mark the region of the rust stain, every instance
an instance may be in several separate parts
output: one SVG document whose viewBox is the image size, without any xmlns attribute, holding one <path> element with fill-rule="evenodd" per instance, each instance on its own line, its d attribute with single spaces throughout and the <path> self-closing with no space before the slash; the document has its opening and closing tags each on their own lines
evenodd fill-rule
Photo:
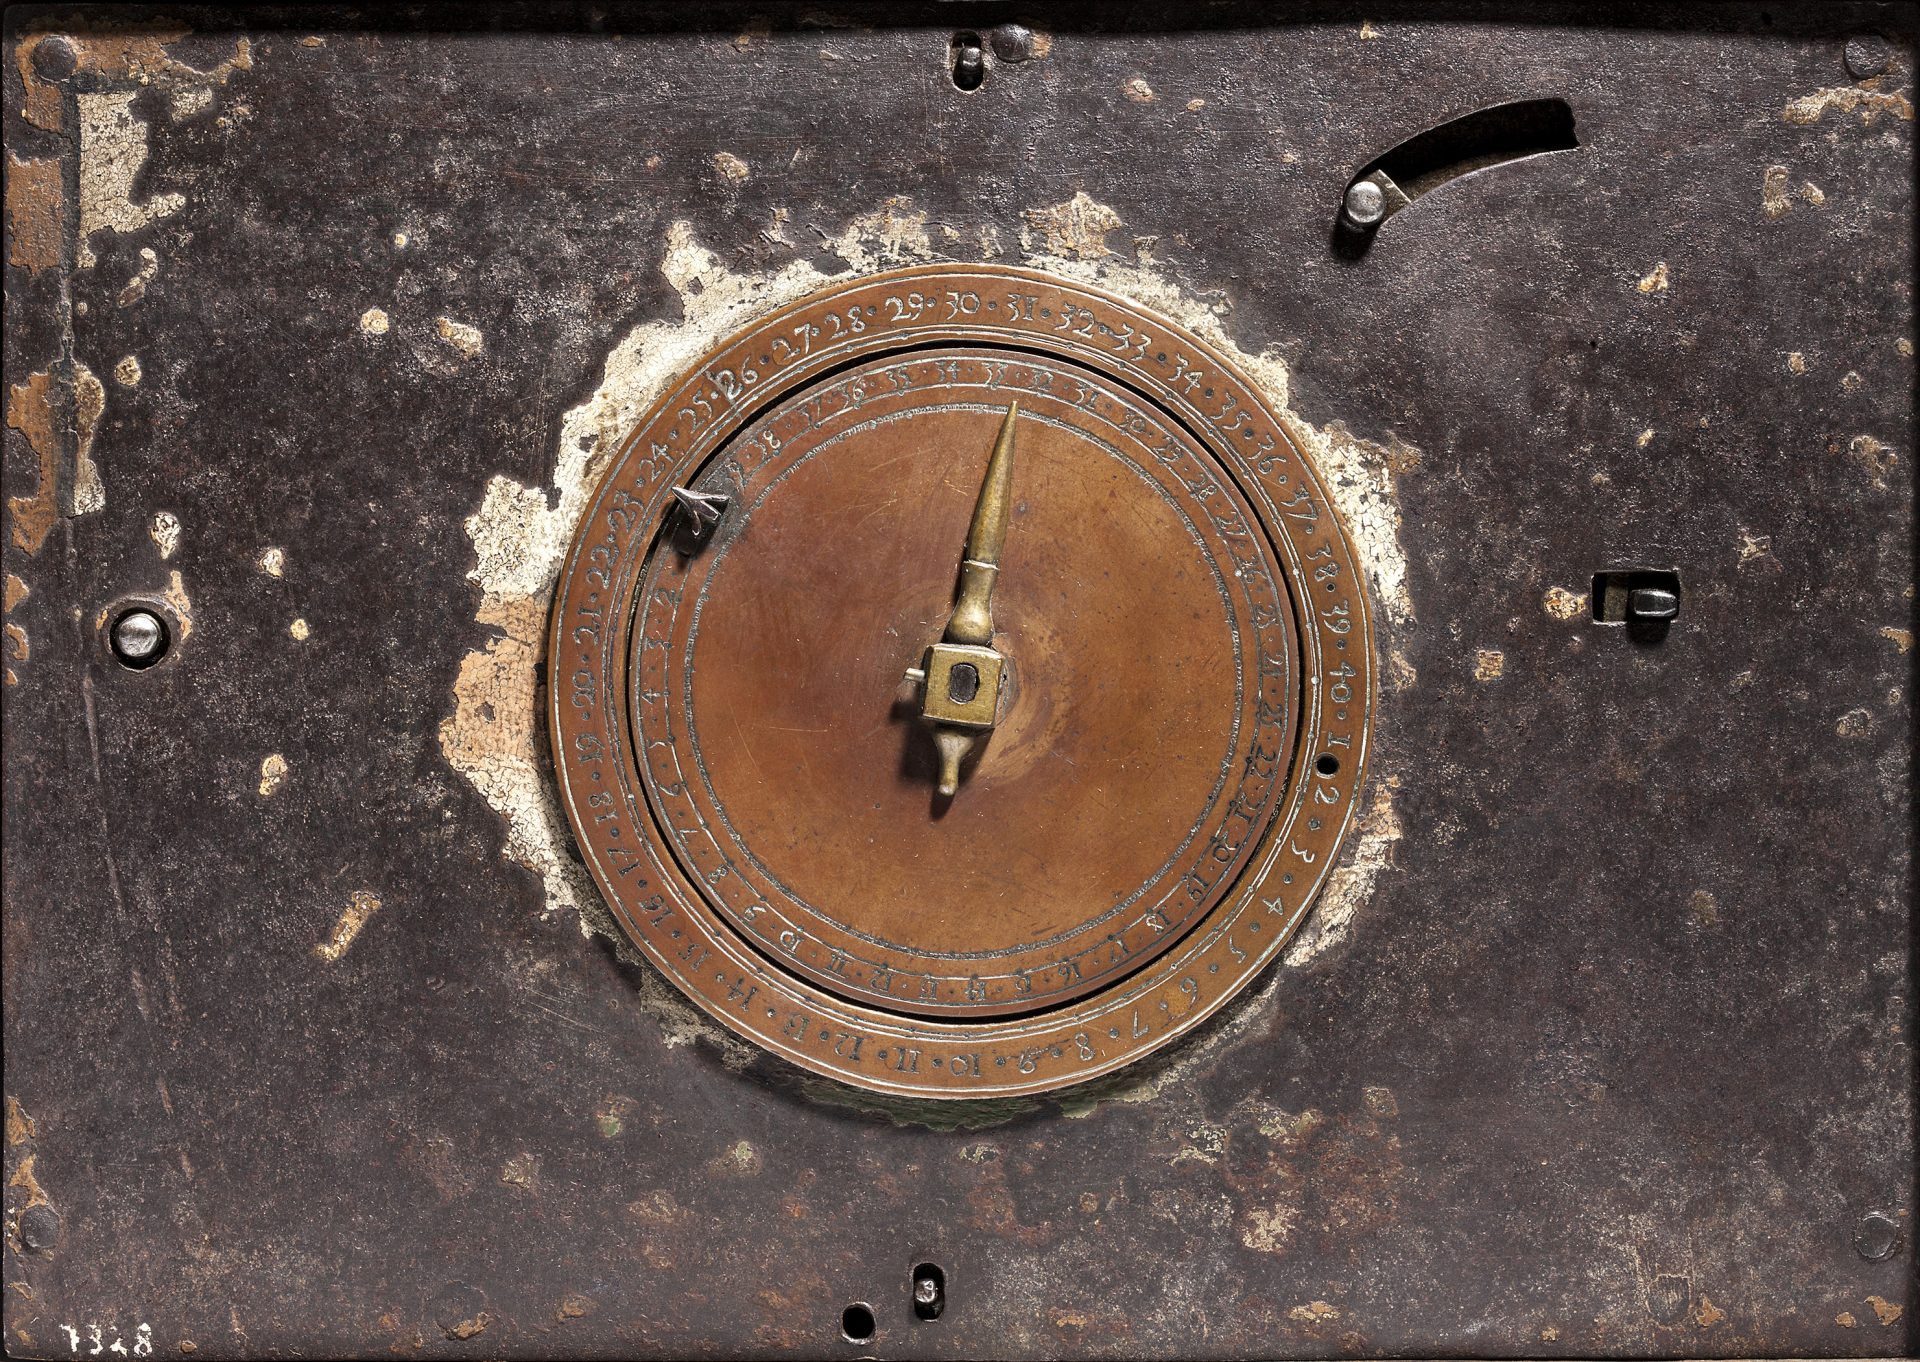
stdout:
<svg viewBox="0 0 1920 1362">
<path fill-rule="evenodd" d="M 60 263 L 62 234 L 61 225 L 64 194 L 61 162 L 53 158 L 21 161 L 8 152 L 5 203 L 11 237 L 9 262 L 37 274 Z"/>
<path fill-rule="evenodd" d="M 14 1096 L 9 1095 L 6 1099 L 5 1134 L 7 1147 L 17 1147 L 33 1139 L 36 1133 L 36 1123 Z"/>
<path fill-rule="evenodd" d="M 1702 1329 L 1708 1329 L 1725 1321 L 1727 1317 L 1726 1313 L 1715 1305 L 1703 1291 L 1694 1314 L 1695 1323 Z"/>
<path fill-rule="evenodd" d="M 17 1209 L 24 1210 L 34 1207 L 52 1204 L 37 1180 L 34 1169 L 37 1154 L 28 1154 L 23 1158 L 8 1182 L 8 1186 L 24 1191 L 28 1199 Z"/>
<path fill-rule="evenodd" d="M 7 503 L 12 519 L 12 541 L 30 556 L 38 553 L 57 517 L 58 449 L 55 426 L 53 375 L 47 370 L 31 373 L 23 383 L 11 385 L 6 413 L 6 425 L 22 432 L 38 459 L 38 484 L 30 495 L 9 497 Z"/>
<path fill-rule="evenodd" d="M 1867 1304 L 1872 1308 L 1880 1324 L 1884 1327 L 1889 1327 L 1899 1320 L 1904 1312 L 1904 1307 L 1889 1301 L 1878 1295 L 1871 1295 L 1866 1298 Z"/>
<path fill-rule="evenodd" d="M 26 662 L 31 654 L 30 640 L 23 626 L 9 622 L 5 624 L 5 650 L 11 661 Z M 26 583 L 16 575 L 8 573 L 5 578 L 4 613 L 9 615 L 30 593 Z M 9 1096 L 7 1122 L 8 1144 L 17 1144 L 19 1140 L 14 1139 L 16 1102 Z M 6 666 L 3 683 L 10 686 L 19 684 L 18 676 L 11 666 Z"/>
<path fill-rule="evenodd" d="M 383 906 L 380 898 L 370 890 L 355 891 L 328 939 L 313 948 L 313 954 L 329 963 L 338 961 L 347 951 L 367 922 Z"/>
</svg>

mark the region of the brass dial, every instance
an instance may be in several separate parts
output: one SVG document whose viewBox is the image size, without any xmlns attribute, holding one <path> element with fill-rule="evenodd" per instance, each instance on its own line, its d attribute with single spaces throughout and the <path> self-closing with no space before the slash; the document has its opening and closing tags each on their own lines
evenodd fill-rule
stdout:
<svg viewBox="0 0 1920 1362">
<path fill-rule="evenodd" d="M 1252 385 L 1195 337 L 1127 301 L 1034 271 L 953 265 L 871 277 L 828 290 L 749 327 L 692 369 L 625 440 L 588 505 L 553 613 L 553 734 L 561 789 L 588 863 L 626 929 L 668 977 L 719 1020 L 801 1065 L 871 1089 L 938 1097 L 988 1097 L 1065 1086 L 1113 1069 L 1187 1031 L 1256 975 L 1305 915 L 1353 812 L 1372 700 L 1366 600 L 1352 550 L 1306 456 Z"/>
</svg>

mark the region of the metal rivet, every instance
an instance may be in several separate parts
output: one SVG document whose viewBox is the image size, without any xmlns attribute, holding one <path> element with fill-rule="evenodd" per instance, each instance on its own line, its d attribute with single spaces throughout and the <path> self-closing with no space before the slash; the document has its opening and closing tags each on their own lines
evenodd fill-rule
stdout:
<svg viewBox="0 0 1920 1362">
<path fill-rule="evenodd" d="M 30 1251 L 45 1252 L 55 1247 L 59 1239 L 62 1218 L 50 1205 L 36 1205 L 27 1208 L 21 1212 L 18 1222 L 18 1228 L 21 1245 Z"/>
<path fill-rule="evenodd" d="M 1861 1257 L 1869 1261 L 1881 1261 L 1891 1257 L 1899 1243 L 1900 1229 L 1898 1222 L 1883 1213 L 1873 1212 L 1863 1217 L 1854 1234 L 1854 1246 Z"/>
<path fill-rule="evenodd" d="M 77 68 L 77 52 L 69 40 L 62 35 L 51 35 L 43 39 L 34 46 L 32 54 L 33 65 L 36 73 L 42 80 L 53 82 L 65 81 Z"/>
<path fill-rule="evenodd" d="M 1856 79 L 1866 79 L 1886 73 L 1891 61 L 1891 47 L 1879 34 L 1867 33 L 1854 35 L 1846 43 L 1844 49 L 1844 63 L 1848 73 Z"/>
<path fill-rule="evenodd" d="M 153 612 L 143 608 L 135 608 L 120 616 L 112 627 L 111 640 L 114 654 L 123 665 L 135 669 L 151 666 L 164 654 L 168 640 L 166 624 Z"/>
<path fill-rule="evenodd" d="M 1033 56 L 1033 33 L 1023 25 L 1009 23 L 1000 25 L 990 31 L 989 40 L 994 55 L 1001 60 L 1013 63 L 1024 62 Z"/>
<path fill-rule="evenodd" d="M 1386 203 L 1385 194 L 1379 185 L 1370 180 L 1362 180 L 1351 185 L 1347 191 L 1343 205 L 1343 214 L 1351 225 L 1362 230 L 1374 228 L 1384 219 Z"/>
</svg>

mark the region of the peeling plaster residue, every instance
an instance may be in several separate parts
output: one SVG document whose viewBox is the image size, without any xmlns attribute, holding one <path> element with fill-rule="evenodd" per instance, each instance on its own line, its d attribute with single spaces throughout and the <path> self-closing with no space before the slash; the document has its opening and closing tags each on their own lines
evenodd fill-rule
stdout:
<svg viewBox="0 0 1920 1362">
<path fill-rule="evenodd" d="M 377 894 L 367 890 L 359 890 L 352 894 L 348 905 L 339 918 L 329 938 L 313 947 L 313 955 L 329 963 L 337 962 L 347 951 L 370 918 L 381 909 L 382 903 Z"/>
<path fill-rule="evenodd" d="M 484 349 L 484 339 L 481 332 L 473 326 L 443 316 L 436 319 L 436 328 L 442 340 L 468 359 L 477 357 Z M 386 331 L 386 314 L 380 312 L 378 331 Z M 363 329 L 371 329 L 363 316 Z"/>
<path fill-rule="evenodd" d="M 172 512 L 160 511 L 155 514 L 150 522 L 149 533 L 163 560 L 169 559 L 177 549 L 182 531 L 182 524 Z"/>
<path fill-rule="evenodd" d="M 272 753 L 261 761 L 257 793 L 264 798 L 272 797 L 279 789 L 286 779 L 289 771 L 289 765 L 284 756 L 278 753 Z"/>
<path fill-rule="evenodd" d="M 157 219 L 178 212 L 186 203 L 183 193 L 161 193 L 137 204 L 133 198 L 136 177 L 148 158 L 149 128 L 131 110 L 138 91 L 84 94 L 77 95 L 80 124 L 79 211 L 78 268 L 87 269 L 97 262 L 90 243 L 94 234 L 105 229 L 123 233 L 137 231 Z"/>
<path fill-rule="evenodd" d="M 477 556 L 469 576 L 483 591 L 476 620 L 491 636 L 465 656 L 454 686 L 454 708 L 438 730 L 441 751 L 505 821 L 505 856 L 541 877 L 546 913 L 573 913 L 585 934 L 600 934 L 634 957 L 585 870 L 569 853 L 569 836 L 538 738 L 536 667 L 544 656 L 547 607 L 569 539 L 606 458 L 656 397 L 707 350 L 751 320 L 833 282 L 935 257 L 924 211 L 897 197 L 853 221 L 825 246 L 852 269 L 830 277 L 802 259 L 769 273 L 735 273 L 694 237 L 688 223 L 673 223 L 666 236 L 660 272 L 680 296 L 681 318 L 642 323 L 613 347 L 593 395 L 564 414 L 551 484 L 542 488 L 496 474 L 465 526 Z M 1150 266 L 1126 264 L 1106 246 L 1106 234 L 1125 225 L 1112 209 L 1084 195 L 1025 214 L 1022 263 L 1111 289 L 1180 322 L 1225 353 L 1266 393 L 1320 471 L 1368 570 L 1382 646 L 1413 623 L 1394 479 L 1419 464 L 1419 451 L 1391 437 L 1385 445 L 1359 438 L 1337 421 L 1318 428 L 1290 410 L 1290 371 L 1276 350 L 1251 355 L 1234 344 L 1219 322 L 1223 304 L 1201 300 Z M 1348 849 L 1285 959 L 1297 967 L 1341 939 L 1403 832 L 1392 805 L 1397 779 L 1376 772 L 1370 802 L 1349 839 Z M 711 1024 L 650 969 L 642 974 L 642 1003 L 661 1018 L 669 1046 L 701 1036 L 720 1044 L 729 1062 L 749 1061 L 753 1049 Z M 1402 685 L 1413 683 L 1413 670 L 1395 653 L 1387 671 Z"/>
<path fill-rule="evenodd" d="M 1862 124 L 1871 125 L 1883 112 L 1903 121 L 1912 121 L 1914 114 L 1912 104 L 1906 95 L 1897 91 L 1885 92 L 1854 86 L 1821 89 L 1787 103 L 1782 112 L 1783 121 L 1791 124 L 1808 125 L 1819 122 L 1829 111 L 1850 112 L 1859 109 Z"/>
<path fill-rule="evenodd" d="M 106 500 L 98 469 L 91 456 L 92 446 L 105 403 L 105 388 L 99 378 L 83 364 L 76 361 L 74 367 L 76 442 L 75 471 L 70 510 L 73 515 L 93 513 L 105 508 Z"/>
</svg>

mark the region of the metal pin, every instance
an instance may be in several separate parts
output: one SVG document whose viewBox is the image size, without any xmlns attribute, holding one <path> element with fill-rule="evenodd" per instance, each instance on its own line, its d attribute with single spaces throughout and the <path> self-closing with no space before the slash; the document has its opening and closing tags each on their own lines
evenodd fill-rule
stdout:
<svg viewBox="0 0 1920 1362">
<path fill-rule="evenodd" d="M 137 608 L 127 612 L 116 621 L 111 632 L 111 644 L 115 655 L 122 664 L 134 670 L 152 665 L 164 653 L 167 643 L 167 627 L 153 611 Z"/>
<path fill-rule="evenodd" d="M 678 504 L 679 512 L 672 534 L 673 547 L 683 555 L 692 555 L 709 541 L 723 514 L 730 504 L 730 498 L 723 494 L 700 492 L 676 485 L 671 491 Z"/>
</svg>

